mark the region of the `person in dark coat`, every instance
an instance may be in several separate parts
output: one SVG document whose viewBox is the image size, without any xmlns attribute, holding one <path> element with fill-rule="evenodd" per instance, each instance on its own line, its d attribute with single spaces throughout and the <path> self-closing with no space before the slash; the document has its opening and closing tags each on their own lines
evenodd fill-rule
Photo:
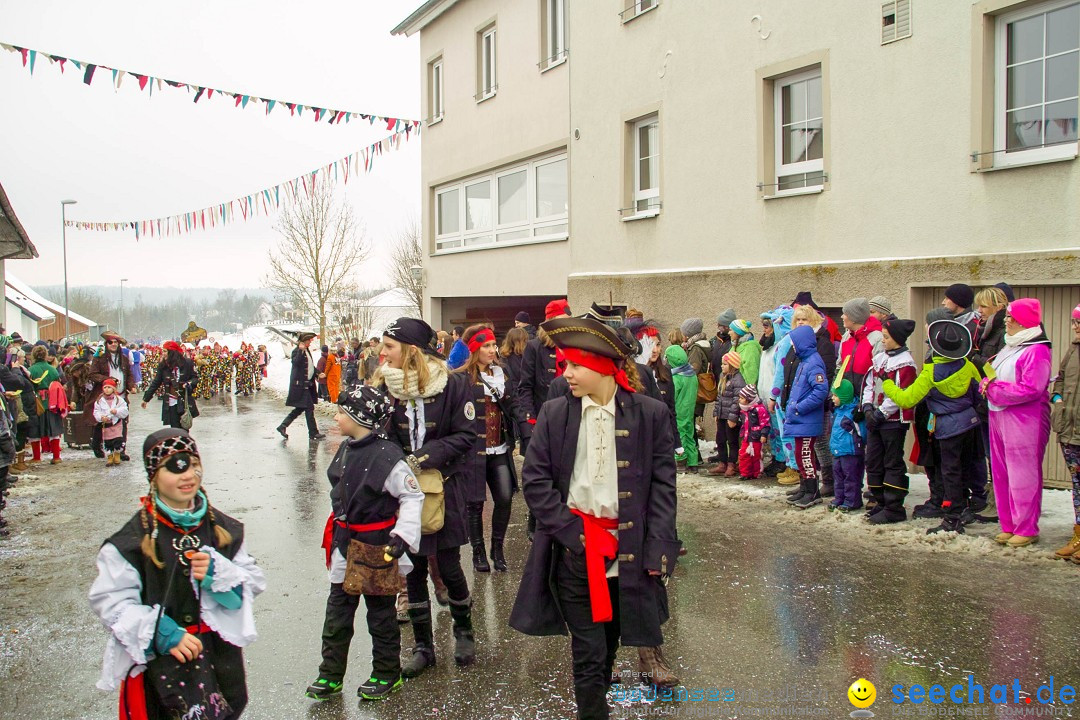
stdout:
<svg viewBox="0 0 1080 720">
<path fill-rule="evenodd" d="M 121 351 L 126 341 L 116 333 L 111 331 L 105 331 L 101 336 L 105 341 L 105 350 L 91 361 L 89 371 L 88 380 L 93 383 L 93 387 L 85 401 L 81 406 L 83 412 L 79 419 L 85 424 L 93 426 L 91 445 L 96 457 L 101 458 L 105 457 L 102 440 L 102 425 L 94 420 L 92 409 L 102 394 L 104 380 L 112 376 L 117 382 L 116 392 L 127 401 L 127 396 L 137 394 L 138 386 L 135 380 L 129 356 Z M 127 417 L 123 421 L 123 429 L 121 449 L 121 460 L 127 461 L 131 460 L 126 452 L 128 425 Z"/>
<path fill-rule="evenodd" d="M 522 311 L 516 314 L 515 319 L 515 327 L 525 331 L 529 339 L 535 338 L 537 330 L 536 326 L 532 325 L 530 316 L 528 312 Z"/>
<path fill-rule="evenodd" d="M 673 572 L 681 545 L 676 533 L 676 496 L 674 450 L 669 412 L 661 402 L 633 391 L 623 366 L 632 352 L 608 326 L 590 319 L 566 318 L 547 321 L 541 327 L 565 353 L 571 394 L 556 398 L 542 405 L 523 468 L 523 493 L 538 523 L 509 624 L 524 634 L 541 636 L 571 633 L 577 718 L 592 719 L 609 717 L 606 695 L 618 644 L 655 647 L 663 643 L 662 626 L 669 616 L 665 579 Z"/>
<path fill-rule="evenodd" d="M 477 437 L 477 411 L 467 375 L 449 373 L 445 362 L 436 350 L 437 338 L 435 331 L 422 320 L 402 317 L 392 322 L 384 331 L 383 346 L 385 361 L 374 374 L 373 385 L 384 385 L 392 398 L 393 412 L 388 430 L 389 440 L 401 446 L 407 456 L 406 461 L 422 484 L 435 470 L 441 476 L 445 507 L 443 529 L 422 536 L 419 553 L 408 553 L 414 568 L 406 578 L 409 602 L 408 613 L 415 639 L 411 657 L 401 668 L 405 678 L 415 677 L 436 663 L 431 610 L 427 581 L 429 557 L 433 557 L 448 592 L 455 641 L 454 660 L 459 665 L 470 665 L 475 659 L 475 645 L 471 615 L 471 595 L 460 561 L 460 547 L 468 542 L 466 494 L 475 465 L 470 456 Z"/>
<path fill-rule="evenodd" d="M 292 351 L 291 364 L 290 385 L 286 402 L 287 406 L 293 408 L 282 422 L 276 429 L 284 438 L 288 438 L 286 430 L 291 423 L 301 415 L 305 415 L 310 440 L 322 440 L 325 436 L 319 430 L 314 414 L 314 407 L 317 401 L 316 383 L 319 372 L 312 359 L 309 347 L 315 336 L 313 332 L 301 332 L 298 336 L 297 347 Z"/>
<path fill-rule="evenodd" d="M 523 353 L 520 378 L 517 387 L 519 404 L 526 412 L 527 422 L 530 427 L 535 424 L 541 408 L 548 398 L 548 390 L 552 381 L 556 376 L 556 345 L 540 328 L 536 338 L 528 342 Z M 551 301 L 546 307 L 545 320 L 568 317 L 571 312 L 565 299 Z M 528 436 L 522 439 L 522 454 L 526 454 L 528 443 Z"/>
<path fill-rule="evenodd" d="M 199 412 L 193 392 L 199 378 L 190 359 L 184 356 L 182 348 L 177 342 L 171 340 L 162 344 L 167 353 L 165 359 L 158 365 L 154 379 L 144 393 L 141 406 L 144 410 L 159 389 L 163 389 L 161 418 L 164 425 L 174 428 L 181 428 L 181 418 L 185 411 L 186 403 L 190 403 L 191 414 L 192 418 L 199 417 Z"/>
<path fill-rule="evenodd" d="M 527 332 L 521 328 L 512 328 L 508 332 L 500 348 L 500 354 L 507 376 L 507 394 L 513 397 L 520 404 L 520 397 L 518 393 L 518 389 L 523 373 L 524 350 L 531 339 Z M 524 433 L 518 432 L 519 439 Z"/>
<path fill-rule="evenodd" d="M 979 370 L 1005 346 L 1005 317 L 1009 300 L 1002 289 L 996 286 L 981 290 L 975 296 L 974 302 L 982 320 L 979 330 L 974 338 L 975 350 L 971 359 Z"/>
</svg>

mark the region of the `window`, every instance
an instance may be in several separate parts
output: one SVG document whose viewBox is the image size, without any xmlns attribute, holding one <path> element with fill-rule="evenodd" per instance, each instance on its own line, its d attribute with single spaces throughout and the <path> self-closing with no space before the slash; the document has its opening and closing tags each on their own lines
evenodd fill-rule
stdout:
<svg viewBox="0 0 1080 720">
<path fill-rule="evenodd" d="M 778 79 L 774 82 L 776 190 L 778 194 L 786 191 L 821 186 L 824 182 L 824 117 L 822 93 L 822 77 L 820 67 L 810 71 Z"/>
<path fill-rule="evenodd" d="M 561 63 L 565 60 L 567 53 L 565 39 L 565 0 L 542 0 L 542 56 L 539 66 L 542 71 Z"/>
<path fill-rule="evenodd" d="M 428 123 L 433 124 L 442 120 L 444 111 L 443 102 L 443 66 L 442 57 L 430 64 L 429 85 L 430 90 L 429 105 L 429 114 Z"/>
<path fill-rule="evenodd" d="M 1058 1 L 1003 15 L 996 20 L 994 147 L 994 164 L 1000 166 L 1075 156 L 1077 152 L 1080 73 L 1080 3 Z"/>
<path fill-rule="evenodd" d="M 635 122 L 633 132 L 634 153 L 633 206 L 636 215 L 647 213 L 655 215 L 660 210 L 659 174 L 660 147 L 659 136 L 659 118 L 654 116 Z"/>
<path fill-rule="evenodd" d="M 476 100 L 480 102 L 495 95 L 497 88 L 496 61 L 496 30 L 493 26 L 480 33 L 479 49 L 478 88 Z"/>
<path fill-rule="evenodd" d="M 461 249 L 479 246 L 566 239 L 568 232 L 568 196 L 567 155 L 563 153 L 508 167 L 436 189 L 436 251 Z"/>
<path fill-rule="evenodd" d="M 630 0 L 630 2 L 623 0 L 625 7 L 620 13 L 623 22 L 625 23 L 658 6 L 660 0 Z"/>
<path fill-rule="evenodd" d="M 882 45 L 912 36 L 911 7 L 911 0 L 891 0 L 882 4 L 882 30 L 881 41 Z"/>
</svg>

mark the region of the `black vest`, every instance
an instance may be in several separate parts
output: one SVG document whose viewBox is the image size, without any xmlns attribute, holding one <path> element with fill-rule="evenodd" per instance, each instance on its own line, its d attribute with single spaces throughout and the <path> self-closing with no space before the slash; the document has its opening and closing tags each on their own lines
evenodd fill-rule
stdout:
<svg viewBox="0 0 1080 720">
<path fill-rule="evenodd" d="M 405 457 L 401 448 L 390 441 L 372 435 L 359 441 L 344 440 L 326 472 L 332 487 L 330 494 L 334 518 L 354 525 L 376 523 L 394 517 L 398 509 L 398 499 L 383 490 L 386 479 L 395 465 Z M 334 524 L 333 546 L 346 556 L 349 539 L 353 538 L 371 544 L 385 544 L 389 539 L 390 527 L 372 532 L 356 533 Z"/>
</svg>

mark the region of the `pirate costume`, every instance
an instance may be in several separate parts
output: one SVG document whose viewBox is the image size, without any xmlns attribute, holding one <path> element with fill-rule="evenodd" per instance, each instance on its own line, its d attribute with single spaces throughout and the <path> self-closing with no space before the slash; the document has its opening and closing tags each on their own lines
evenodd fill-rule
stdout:
<svg viewBox="0 0 1080 720">
<path fill-rule="evenodd" d="M 98 689 L 120 691 L 119 719 L 144 720 L 187 717 L 221 720 L 239 718 L 247 702 L 246 680 L 241 649 L 257 639 L 253 614 L 253 598 L 266 587 L 263 573 L 245 548 L 243 524 L 213 508 L 201 488 L 188 510 L 175 510 L 159 500 L 152 481 L 161 467 L 182 474 L 199 455 L 195 440 L 183 429 L 162 429 L 146 437 L 143 460 L 152 485 L 138 512 L 101 546 L 97 559 L 98 575 L 89 592 L 90 605 L 109 632 Z M 187 633 L 199 637 L 203 651 L 192 660 L 182 664 L 169 653 Z M 189 552 L 204 552 L 211 556 L 210 570 L 200 582 L 191 577 Z"/>
<path fill-rule="evenodd" d="M 298 336 L 298 346 L 292 351 L 290 385 L 286 402 L 287 406 L 293 408 L 276 430 L 287 440 L 287 427 L 301 415 L 305 415 L 309 439 L 320 440 L 326 436 L 320 433 L 314 415 L 314 407 L 317 401 L 317 391 L 316 387 L 318 371 L 308 348 L 301 348 L 299 343 L 310 342 L 316 335 L 310 332 L 301 332 Z"/>
<path fill-rule="evenodd" d="M 661 625 L 669 618 L 665 579 L 674 569 L 681 545 L 675 530 L 676 498 L 674 452 L 670 413 L 662 402 L 633 391 L 622 368 L 632 352 L 610 327 L 592 319 L 558 318 L 541 325 L 569 361 L 615 378 L 616 390 L 607 405 L 600 405 L 591 398 L 566 395 L 545 402 L 537 419 L 522 473 L 522 492 L 538 524 L 510 619 L 510 626 L 528 635 L 571 634 L 575 693 L 579 719 L 608 718 L 606 697 L 618 643 L 651 648 L 663 644 Z"/>
<path fill-rule="evenodd" d="M 361 700 L 379 700 L 402 687 L 400 660 L 400 633 L 396 617 L 396 599 L 401 577 L 412 569 L 412 563 L 402 555 L 406 546 L 415 551 L 420 543 L 421 513 L 424 497 L 400 447 L 377 435 L 391 414 L 390 401 L 380 389 L 356 383 L 338 396 L 339 409 L 372 433 L 360 439 L 345 438 L 328 469 L 332 509 L 324 535 L 330 589 L 322 635 L 322 660 L 318 678 L 306 691 L 307 697 L 321 701 L 341 692 L 355 620 L 361 594 L 367 605 L 367 625 L 372 641 L 373 669 L 367 681 L 357 690 Z M 356 576 L 367 575 L 369 579 L 356 586 L 352 581 L 353 569 L 347 568 L 347 559 L 352 557 Z M 370 570 L 370 559 L 363 556 L 366 551 L 380 568 Z"/>
<path fill-rule="evenodd" d="M 476 659 L 471 614 L 472 600 L 460 560 L 460 547 L 468 542 L 466 526 L 466 489 L 472 469 L 469 459 L 476 437 L 476 406 L 472 401 L 468 379 L 464 375 L 450 373 L 436 348 L 436 332 L 422 320 L 404 317 L 391 322 L 383 336 L 420 349 L 427 364 L 428 380 L 423 390 L 419 388 L 417 374 L 384 364 L 375 372 L 376 383 L 384 382 L 391 396 L 393 409 L 387 436 L 407 454 L 406 462 L 418 477 L 425 471 L 438 471 L 443 480 L 444 522 L 442 529 L 422 536 L 418 553 L 407 553 L 414 569 L 406 577 L 409 602 L 408 615 L 413 628 L 415 643 L 410 660 L 403 665 L 402 672 L 406 678 L 415 677 L 436 663 L 427 576 L 429 556 L 433 556 L 448 593 L 455 640 L 454 660 L 459 665 L 469 665 Z"/>
<path fill-rule="evenodd" d="M 96 457 L 105 457 L 104 441 L 102 436 L 103 428 L 101 422 L 96 420 L 93 412 L 85 412 L 88 408 L 92 410 L 102 395 L 105 381 L 111 378 L 115 383 L 115 394 L 127 401 L 126 394 L 136 392 L 138 386 L 130 357 L 121 351 L 126 341 L 118 334 L 112 331 L 105 331 L 100 335 L 106 344 L 103 352 L 90 362 L 87 379 L 93 386 L 88 398 L 81 407 L 83 412 L 78 421 L 92 426 L 91 445 Z M 120 456 L 123 461 L 131 460 L 126 453 L 128 427 L 128 420 L 126 416 L 122 421 L 121 430 Z M 111 351 L 108 344 L 111 340 L 117 343 L 115 351 Z"/>
</svg>

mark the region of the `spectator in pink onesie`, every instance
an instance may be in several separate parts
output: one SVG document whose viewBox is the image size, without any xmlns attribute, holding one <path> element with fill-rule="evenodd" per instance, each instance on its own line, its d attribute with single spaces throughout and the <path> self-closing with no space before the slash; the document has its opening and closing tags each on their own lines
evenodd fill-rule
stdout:
<svg viewBox="0 0 1080 720">
<path fill-rule="evenodd" d="M 992 361 L 995 377 L 983 379 L 981 389 L 989 401 L 990 450 L 994 492 L 1002 532 L 995 539 L 1000 544 L 1019 547 L 1037 542 L 1043 480 L 1042 462 L 1050 431 L 1048 386 L 1051 373 L 1051 345 L 1041 325 L 1041 306 L 1038 300 L 1026 298 L 1009 303 L 1005 317 L 1005 346 Z"/>
</svg>

